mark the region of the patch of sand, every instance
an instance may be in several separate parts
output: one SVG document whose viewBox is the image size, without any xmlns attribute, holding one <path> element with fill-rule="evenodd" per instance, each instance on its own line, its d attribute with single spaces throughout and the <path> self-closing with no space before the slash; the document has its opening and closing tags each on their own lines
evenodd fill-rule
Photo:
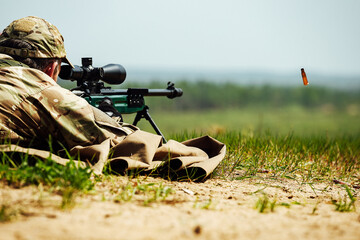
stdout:
<svg viewBox="0 0 360 240">
<path fill-rule="evenodd" d="M 95 193 L 78 197 L 76 206 L 70 210 L 60 210 L 61 196 L 40 191 L 38 187 L 32 186 L 16 189 L 2 184 L 0 191 L 0 204 L 6 204 L 19 212 L 15 220 L 0 224 L 0 239 L 8 240 L 43 239 L 188 239 L 339 239 L 360 239 L 360 214 L 356 211 L 342 213 L 336 211 L 330 200 L 342 198 L 346 193 L 343 187 L 332 183 L 326 184 L 302 185 L 290 180 L 266 180 L 252 179 L 231 181 L 218 179 L 210 179 L 203 183 L 171 182 L 157 178 L 149 178 L 141 180 L 142 183 L 161 183 L 174 189 L 173 193 L 163 200 L 144 206 L 143 195 L 136 195 L 132 200 L 127 202 L 114 200 L 119 191 L 128 181 L 128 177 L 115 177 L 97 184 Z M 272 201 L 276 200 L 277 204 L 273 212 L 261 213 L 255 208 L 255 203 L 266 195 Z M 359 206 L 359 200 L 355 203 Z"/>
</svg>

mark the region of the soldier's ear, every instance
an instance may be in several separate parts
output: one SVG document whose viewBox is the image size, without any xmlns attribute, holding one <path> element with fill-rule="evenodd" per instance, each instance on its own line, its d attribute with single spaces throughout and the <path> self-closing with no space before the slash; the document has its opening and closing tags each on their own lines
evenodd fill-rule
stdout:
<svg viewBox="0 0 360 240">
<path fill-rule="evenodd" d="M 58 62 L 56 61 L 52 61 L 44 70 L 45 73 L 56 81 L 57 79 L 57 74 L 58 76 L 57 72 Z"/>
</svg>

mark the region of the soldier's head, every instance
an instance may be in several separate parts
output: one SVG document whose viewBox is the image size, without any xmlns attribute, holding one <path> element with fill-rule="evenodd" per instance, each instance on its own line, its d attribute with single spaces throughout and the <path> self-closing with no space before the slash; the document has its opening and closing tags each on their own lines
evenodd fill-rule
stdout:
<svg viewBox="0 0 360 240">
<path fill-rule="evenodd" d="M 22 62 L 30 67 L 38 69 L 46 73 L 56 81 L 57 76 L 60 71 L 61 61 L 72 65 L 66 57 L 66 53 L 64 45 L 64 39 L 56 27 L 42 18 L 30 16 L 13 21 L 8 27 L 6 27 L 0 35 L 0 53 L 8 54 L 18 61 Z"/>
</svg>

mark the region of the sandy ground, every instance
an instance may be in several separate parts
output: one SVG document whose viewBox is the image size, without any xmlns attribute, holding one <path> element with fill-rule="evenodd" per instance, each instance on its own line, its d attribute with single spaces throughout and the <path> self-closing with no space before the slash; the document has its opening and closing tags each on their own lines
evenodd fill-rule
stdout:
<svg viewBox="0 0 360 240">
<path fill-rule="evenodd" d="M 331 199 L 340 199 L 345 193 L 344 188 L 333 183 L 311 185 L 305 184 L 301 185 L 291 180 L 268 180 L 252 179 L 231 181 L 218 179 L 210 179 L 203 183 L 169 182 L 163 179 L 155 178 L 147 178 L 141 183 L 160 183 L 173 189 L 173 193 L 164 200 L 160 200 L 144 206 L 144 196 L 140 194 L 134 196 L 132 200 L 127 202 L 114 200 L 128 180 L 127 177 L 115 177 L 97 184 L 95 193 L 76 198 L 76 207 L 64 211 L 59 208 L 61 197 L 55 194 L 51 194 L 34 186 L 15 189 L 2 184 L 0 190 L 1 204 L 6 204 L 19 213 L 10 222 L 0 223 L 0 239 L 8 240 L 15 239 L 167 239 L 349 239 L 360 239 L 360 210 L 342 213 L 334 210 Z M 272 202 L 276 199 L 277 204 L 273 212 L 260 213 L 255 207 L 256 202 L 264 197 L 264 192 Z M 353 189 L 358 195 L 360 190 Z M 359 200 L 355 203 L 360 207 Z"/>
</svg>

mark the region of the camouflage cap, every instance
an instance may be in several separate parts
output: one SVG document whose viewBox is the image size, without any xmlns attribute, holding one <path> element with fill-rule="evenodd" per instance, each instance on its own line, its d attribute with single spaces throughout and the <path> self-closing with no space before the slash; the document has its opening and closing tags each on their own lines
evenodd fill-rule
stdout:
<svg viewBox="0 0 360 240">
<path fill-rule="evenodd" d="M 24 49 L 26 48 L 20 49 L 0 46 L 0 53 L 6 53 L 4 54 L 14 55 L 26 58 L 26 57 L 35 58 L 59 58 L 73 67 L 73 66 L 70 62 L 66 57 L 66 53 L 64 45 L 64 39 L 63 37 L 55 26 L 43 19 L 38 17 L 31 16 L 23 18 L 14 21 L 7 27 L 5 28 L 3 32 L 0 36 L 0 43 L 8 39 L 18 39 L 24 41 L 28 43 L 32 46 L 34 50 Z"/>
</svg>

